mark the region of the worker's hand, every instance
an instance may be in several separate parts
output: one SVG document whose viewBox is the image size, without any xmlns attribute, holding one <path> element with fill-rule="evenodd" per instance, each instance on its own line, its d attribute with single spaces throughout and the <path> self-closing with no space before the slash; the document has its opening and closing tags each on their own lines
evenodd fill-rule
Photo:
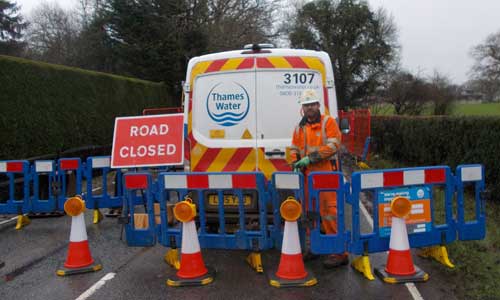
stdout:
<svg viewBox="0 0 500 300">
<path fill-rule="evenodd" d="M 306 156 L 300 160 L 293 165 L 294 168 L 298 168 L 307 167 L 311 162 L 310 158 L 307 156 Z"/>
</svg>

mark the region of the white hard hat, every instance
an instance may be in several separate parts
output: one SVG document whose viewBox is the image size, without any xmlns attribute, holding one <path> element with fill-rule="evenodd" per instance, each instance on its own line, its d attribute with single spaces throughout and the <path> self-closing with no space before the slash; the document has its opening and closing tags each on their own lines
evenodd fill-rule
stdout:
<svg viewBox="0 0 500 300">
<path fill-rule="evenodd" d="M 320 100 L 315 90 L 309 89 L 308 90 L 304 90 L 302 94 L 299 98 L 299 99 L 298 103 L 302 105 L 318 102 L 319 104 Z"/>
</svg>

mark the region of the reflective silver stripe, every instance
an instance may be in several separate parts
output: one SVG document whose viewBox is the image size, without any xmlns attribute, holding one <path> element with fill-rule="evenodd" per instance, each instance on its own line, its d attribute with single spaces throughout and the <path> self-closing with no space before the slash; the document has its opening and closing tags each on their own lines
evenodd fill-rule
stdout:
<svg viewBox="0 0 500 300">
<path fill-rule="evenodd" d="M 318 146 L 310 146 L 309 149 L 310 153 L 315 152 L 320 150 L 320 147 Z"/>
<path fill-rule="evenodd" d="M 324 220 L 329 221 L 336 221 L 337 219 L 338 218 L 334 215 L 327 215 L 320 217 Z"/>
<path fill-rule="evenodd" d="M 304 154 L 302 154 L 300 155 L 305 155 L 306 152 L 307 154 L 307 147 L 308 149 L 307 140 L 307 130 L 304 129 L 303 131 L 304 135 Z"/>
<path fill-rule="evenodd" d="M 326 124 L 330 116 L 326 115 L 325 115 L 323 120 L 321 129 L 322 139 L 322 144 L 325 145 L 327 143 L 326 138 L 327 138 L 326 133 Z"/>
<path fill-rule="evenodd" d="M 338 144 L 341 142 L 336 138 L 327 138 L 327 143 L 333 143 Z"/>
</svg>

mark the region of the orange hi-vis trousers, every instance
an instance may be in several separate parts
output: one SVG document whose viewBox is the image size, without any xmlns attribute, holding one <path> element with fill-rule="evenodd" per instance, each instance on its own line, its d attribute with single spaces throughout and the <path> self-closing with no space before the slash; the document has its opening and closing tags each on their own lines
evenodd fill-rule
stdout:
<svg viewBox="0 0 500 300">
<path fill-rule="evenodd" d="M 319 192 L 319 211 L 321 218 L 321 227 L 323 231 L 327 234 L 337 234 L 337 198 L 336 192 Z M 308 195 L 308 180 L 306 175 L 305 178 L 305 184 L 304 189 L 305 187 L 306 211 L 308 208 L 309 203 L 307 203 Z"/>
</svg>

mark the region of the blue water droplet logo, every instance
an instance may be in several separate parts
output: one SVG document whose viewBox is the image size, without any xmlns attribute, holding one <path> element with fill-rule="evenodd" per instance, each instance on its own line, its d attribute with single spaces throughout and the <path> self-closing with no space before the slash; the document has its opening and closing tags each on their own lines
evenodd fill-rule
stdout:
<svg viewBox="0 0 500 300">
<path fill-rule="evenodd" d="M 236 125 L 242 121 L 248 114 L 250 107 L 250 101 L 248 92 L 242 85 L 236 82 L 219 82 L 212 87 L 209 92 L 206 99 L 206 106 L 209 117 L 218 124 L 222 126 L 228 127 Z"/>
</svg>

